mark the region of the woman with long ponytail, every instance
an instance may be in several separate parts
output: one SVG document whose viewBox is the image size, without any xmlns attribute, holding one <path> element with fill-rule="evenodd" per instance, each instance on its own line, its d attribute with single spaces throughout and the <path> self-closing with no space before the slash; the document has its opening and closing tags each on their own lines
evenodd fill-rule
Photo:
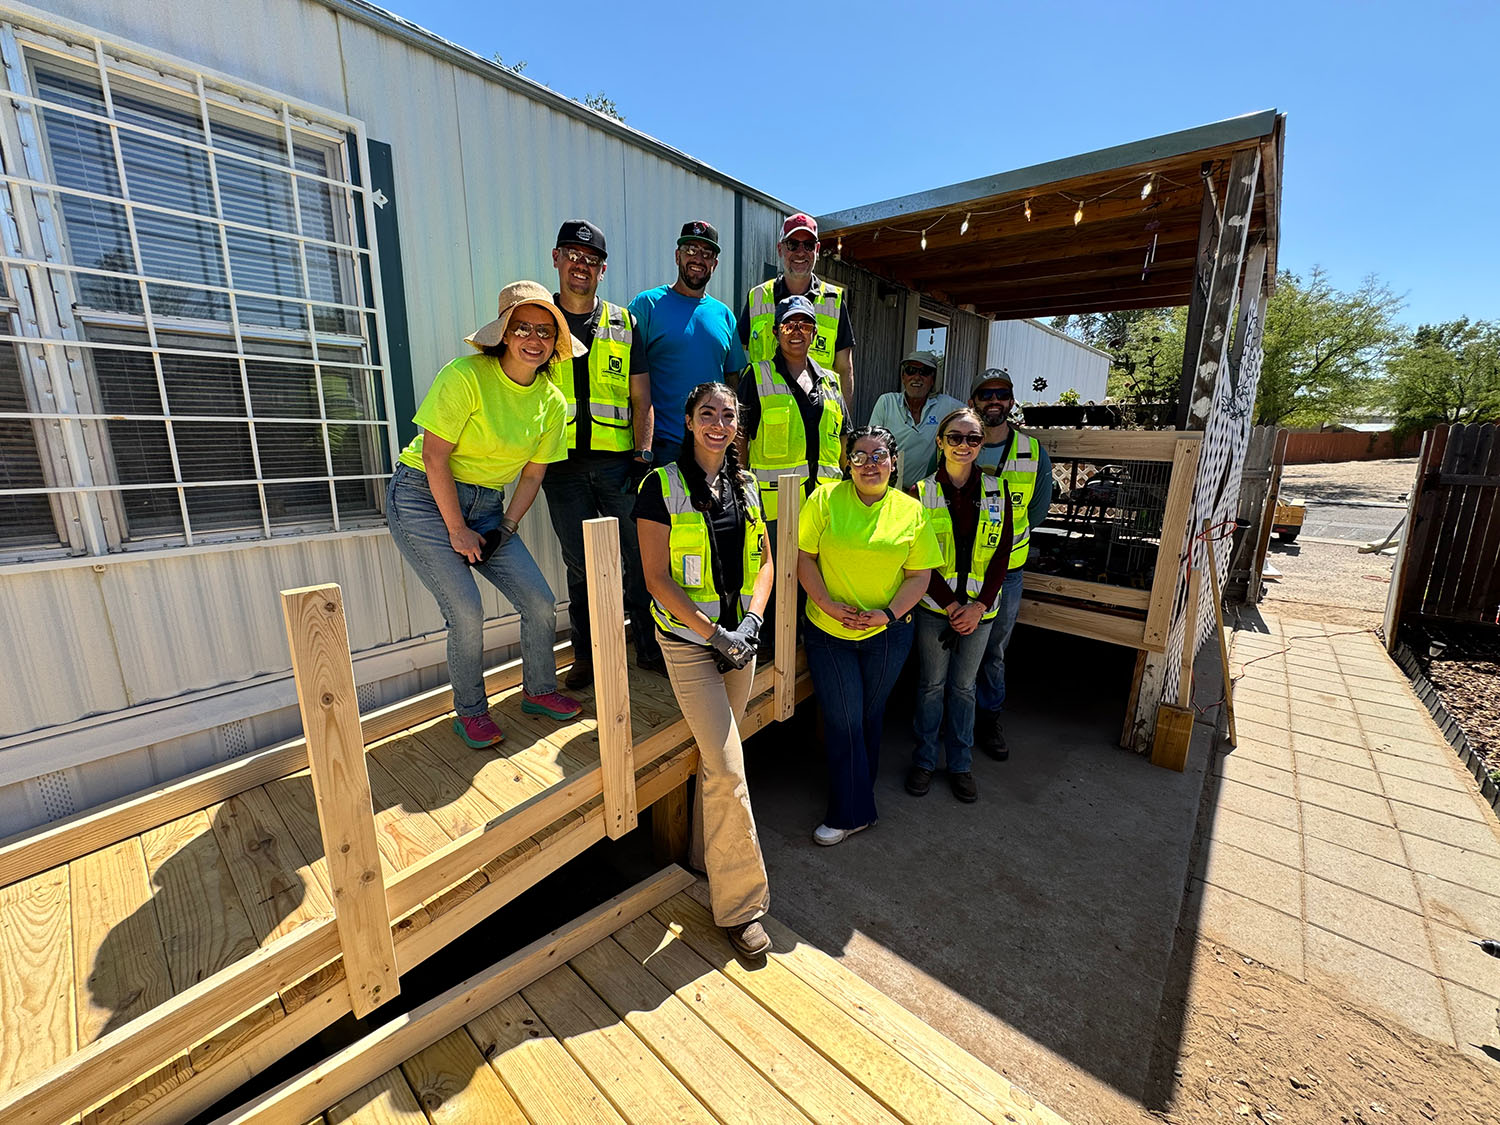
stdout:
<svg viewBox="0 0 1500 1125">
<path fill-rule="evenodd" d="M 774 570 L 754 479 L 740 470 L 736 446 L 739 407 L 733 391 L 722 383 L 701 383 L 690 392 L 685 407 L 685 439 L 678 460 L 655 470 L 641 484 L 634 511 L 645 580 L 652 599 L 651 611 L 675 697 L 699 748 L 699 768 L 693 818 L 691 863 L 707 873 L 714 918 L 742 954 L 763 955 L 772 944 L 759 920 L 769 906 L 769 887 L 750 804 L 739 729 L 752 688 L 759 632 L 773 584 Z"/>
</svg>

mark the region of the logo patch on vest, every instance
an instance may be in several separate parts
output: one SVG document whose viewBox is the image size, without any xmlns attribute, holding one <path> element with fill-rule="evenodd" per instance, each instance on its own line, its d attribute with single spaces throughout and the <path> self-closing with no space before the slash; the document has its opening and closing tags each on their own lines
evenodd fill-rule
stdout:
<svg viewBox="0 0 1500 1125">
<path fill-rule="evenodd" d="M 1010 493 L 1011 497 L 1012 503 L 1019 506 L 1023 500 L 1023 493 L 1018 491 Z"/>
<path fill-rule="evenodd" d="M 819 334 L 815 337 L 814 348 L 820 351 L 825 351 L 828 346 L 826 336 Z"/>
<path fill-rule="evenodd" d="M 622 373 L 623 369 L 621 357 L 617 356 L 609 356 L 607 368 L 610 374 L 618 374 Z"/>
</svg>

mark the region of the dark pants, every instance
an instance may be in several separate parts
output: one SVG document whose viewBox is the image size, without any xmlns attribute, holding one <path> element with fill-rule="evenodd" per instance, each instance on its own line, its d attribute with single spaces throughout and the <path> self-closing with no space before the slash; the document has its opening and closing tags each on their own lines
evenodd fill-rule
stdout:
<svg viewBox="0 0 1500 1125">
<path fill-rule="evenodd" d="M 806 625 L 803 641 L 816 696 L 823 713 L 829 781 L 828 810 L 823 822 L 830 828 L 853 829 L 873 823 L 877 817 L 873 788 L 878 772 L 885 706 L 913 642 L 913 627 L 909 615 L 866 640 L 855 641 L 832 636 L 813 624 Z"/>
<path fill-rule="evenodd" d="M 602 516 L 613 516 L 619 520 L 620 547 L 623 558 L 624 599 L 630 615 L 637 655 L 659 660 L 660 650 L 649 612 L 649 599 L 641 568 L 636 527 L 631 515 L 635 499 L 634 490 L 626 488 L 630 479 L 630 457 L 573 459 L 549 465 L 543 481 L 551 522 L 560 543 L 567 579 L 570 622 L 575 653 L 583 660 L 591 660 L 591 640 L 585 562 L 583 521 Z"/>
</svg>

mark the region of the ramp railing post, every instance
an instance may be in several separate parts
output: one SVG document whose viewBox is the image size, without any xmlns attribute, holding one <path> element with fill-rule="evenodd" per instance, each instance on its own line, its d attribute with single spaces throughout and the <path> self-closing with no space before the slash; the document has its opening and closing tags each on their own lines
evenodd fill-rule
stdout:
<svg viewBox="0 0 1500 1125">
<path fill-rule="evenodd" d="M 638 816 L 623 608 L 622 558 L 616 518 L 602 517 L 583 521 L 585 560 L 593 664 L 595 672 L 595 695 L 606 834 L 613 840 L 636 828 Z M 649 622 L 637 624 L 637 628 L 649 628 Z"/>
<path fill-rule="evenodd" d="M 774 713 L 777 721 L 789 721 L 793 716 L 795 706 L 798 531 L 802 493 L 801 480 L 787 473 L 778 479 L 778 515 L 775 550 L 775 584 L 773 589 L 776 611 L 774 646 Z"/>
<path fill-rule="evenodd" d="M 336 920 L 353 1012 L 360 1018 L 400 992 L 391 924 L 375 830 L 373 804 L 340 586 L 328 584 L 280 592 L 320 829 L 327 859 Z"/>
</svg>

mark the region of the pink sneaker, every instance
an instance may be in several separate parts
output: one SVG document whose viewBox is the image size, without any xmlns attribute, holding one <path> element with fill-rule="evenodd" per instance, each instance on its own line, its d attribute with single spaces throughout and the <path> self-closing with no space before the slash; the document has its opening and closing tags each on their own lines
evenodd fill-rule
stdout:
<svg viewBox="0 0 1500 1125">
<path fill-rule="evenodd" d="M 470 748 L 485 748 L 500 743 L 504 738 L 503 733 L 488 712 L 477 716 L 455 716 L 452 727 Z"/>
<path fill-rule="evenodd" d="M 534 696 L 523 692 L 523 702 L 521 708 L 523 712 L 546 715 L 556 720 L 565 720 L 573 718 L 581 713 L 582 707 L 577 701 L 554 690 L 546 694 Z"/>
</svg>

